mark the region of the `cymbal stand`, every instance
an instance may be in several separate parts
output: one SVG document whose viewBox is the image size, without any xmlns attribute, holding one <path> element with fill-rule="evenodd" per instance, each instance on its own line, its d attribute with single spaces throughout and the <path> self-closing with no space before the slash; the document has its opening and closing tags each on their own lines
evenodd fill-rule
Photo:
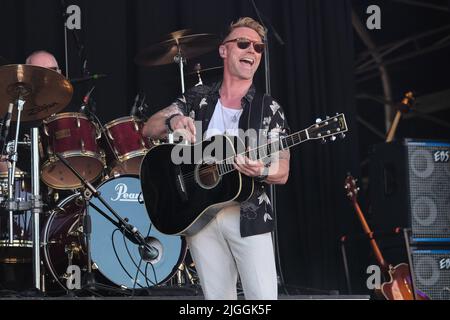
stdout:
<svg viewBox="0 0 450 320">
<path fill-rule="evenodd" d="M 176 56 L 175 54 L 174 61 L 175 63 L 179 65 L 180 75 L 182 94 L 184 94 L 185 90 L 184 71 L 184 64 L 186 63 L 186 59 L 183 57 L 180 46 L 178 46 L 178 52 Z"/>
<path fill-rule="evenodd" d="M 174 56 L 174 62 L 179 65 L 180 76 L 181 86 L 181 94 L 183 95 L 185 91 L 184 71 L 184 63 L 186 63 L 186 59 L 183 57 L 180 46 L 178 46 L 178 51 L 177 55 Z M 170 143 L 174 143 L 174 138 L 173 133 L 169 133 L 168 136 L 168 142 Z"/>
<path fill-rule="evenodd" d="M 39 290 L 44 289 L 42 286 L 41 279 L 40 265 L 41 261 L 40 256 L 40 216 L 43 212 L 43 204 L 40 193 L 39 174 L 40 176 L 39 157 L 39 146 L 38 141 L 39 133 L 38 128 L 32 128 L 30 134 L 31 132 L 31 170 L 32 196 L 31 205 L 33 218 L 32 221 L 33 230 L 32 228 L 33 250 L 32 260 L 33 266 L 33 276 L 35 288 Z"/>
<path fill-rule="evenodd" d="M 17 116 L 17 123 L 16 128 L 15 139 L 13 145 L 9 144 L 7 148 L 8 158 L 8 197 L 7 208 L 9 212 L 9 243 L 13 244 L 14 240 L 13 219 L 14 210 L 15 212 L 17 210 L 14 195 L 15 195 L 14 180 L 16 168 L 16 164 L 18 160 L 17 150 L 19 133 L 20 127 L 20 119 L 23 108 L 25 101 L 21 99 L 20 94 L 17 103 L 17 107 L 18 111 Z"/>
<path fill-rule="evenodd" d="M 194 68 L 195 73 L 196 72 L 198 79 L 198 83 L 194 86 L 197 86 L 195 87 L 203 85 L 203 82 L 201 77 L 201 73 L 202 67 L 200 63 L 197 63 Z"/>
<path fill-rule="evenodd" d="M 16 88 L 18 92 L 18 98 L 16 102 L 17 106 L 17 120 L 15 138 L 13 142 L 8 144 L 7 148 L 8 160 L 8 194 L 7 209 L 9 212 L 9 243 L 14 244 L 14 230 L 13 219 L 14 211 L 24 211 L 32 209 L 33 217 L 33 227 L 32 231 L 33 243 L 33 255 L 32 259 L 33 265 L 33 280 L 36 289 L 41 290 L 40 271 L 40 250 L 39 227 L 39 216 L 42 211 L 42 204 L 40 196 L 39 183 L 39 165 L 38 142 L 38 129 L 34 127 L 31 131 L 32 163 L 31 162 L 32 174 L 32 203 L 16 201 L 15 196 L 15 176 L 16 166 L 18 159 L 18 154 L 17 150 L 19 142 L 20 124 L 21 116 L 25 102 L 22 96 L 30 93 L 23 87 L 20 86 Z"/>
</svg>

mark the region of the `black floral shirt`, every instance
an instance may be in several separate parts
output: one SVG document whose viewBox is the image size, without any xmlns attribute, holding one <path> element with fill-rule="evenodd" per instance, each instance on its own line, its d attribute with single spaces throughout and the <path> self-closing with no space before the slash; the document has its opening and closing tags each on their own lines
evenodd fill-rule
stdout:
<svg viewBox="0 0 450 320">
<path fill-rule="evenodd" d="M 274 227 L 273 212 L 269 194 L 269 189 L 267 183 L 255 181 L 255 190 L 252 196 L 247 201 L 240 203 L 240 213 L 241 219 L 240 228 L 241 236 L 243 237 L 272 232 Z M 213 115 L 217 102 L 220 97 L 219 91 L 221 86 L 220 82 L 209 86 L 201 85 L 190 89 L 181 97 L 174 102 L 183 114 L 191 117 L 197 121 L 202 121 L 203 135 L 208 128 L 209 123 Z M 260 128 L 251 128 L 257 130 L 261 129 L 264 135 L 269 139 L 276 139 L 286 135 L 289 131 L 288 125 L 282 108 L 272 97 L 265 95 L 260 105 L 254 107 L 263 108 L 263 110 L 253 111 L 261 115 Z M 248 129 L 248 114 L 253 107 L 252 102 L 255 96 L 256 92 L 254 85 L 252 85 L 247 93 L 244 97 L 241 102 L 243 113 L 239 122 L 239 128 L 244 130 Z"/>
</svg>

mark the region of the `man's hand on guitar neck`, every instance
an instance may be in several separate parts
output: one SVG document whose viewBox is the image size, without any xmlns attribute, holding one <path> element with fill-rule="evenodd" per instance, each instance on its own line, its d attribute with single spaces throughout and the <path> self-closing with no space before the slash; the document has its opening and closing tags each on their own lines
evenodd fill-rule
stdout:
<svg viewBox="0 0 450 320">
<path fill-rule="evenodd" d="M 235 159 L 234 168 L 243 174 L 250 177 L 256 177 L 264 175 L 264 171 L 265 167 L 264 163 L 260 160 L 252 160 L 247 157 L 241 155 L 237 155 Z"/>
<path fill-rule="evenodd" d="M 289 174 L 289 165 L 290 155 L 288 150 L 284 151 L 280 151 L 275 161 L 272 161 L 269 167 L 265 167 L 264 163 L 260 160 L 252 160 L 247 157 L 240 155 L 236 155 L 234 166 L 236 170 L 245 175 L 253 178 L 260 177 L 264 177 L 264 182 L 271 184 L 284 184 L 287 182 Z"/>
</svg>

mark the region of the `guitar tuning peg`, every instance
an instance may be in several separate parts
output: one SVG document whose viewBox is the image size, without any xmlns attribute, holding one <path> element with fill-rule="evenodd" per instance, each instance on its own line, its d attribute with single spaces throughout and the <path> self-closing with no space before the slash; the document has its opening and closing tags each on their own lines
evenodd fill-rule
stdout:
<svg viewBox="0 0 450 320">
<path fill-rule="evenodd" d="M 322 119 L 318 118 L 316 120 L 316 124 L 320 124 L 318 123 L 322 122 Z"/>
<path fill-rule="evenodd" d="M 330 116 L 326 116 L 326 120 L 330 119 Z"/>
<path fill-rule="evenodd" d="M 330 140 L 333 142 L 337 140 L 335 139 L 337 139 L 335 135 L 331 136 Z"/>
<path fill-rule="evenodd" d="M 345 133 L 341 133 L 340 136 L 341 139 L 344 139 L 346 137 Z"/>
<path fill-rule="evenodd" d="M 326 144 L 327 142 L 328 141 L 324 138 L 322 138 L 321 142 L 322 144 Z"/>
</svg>

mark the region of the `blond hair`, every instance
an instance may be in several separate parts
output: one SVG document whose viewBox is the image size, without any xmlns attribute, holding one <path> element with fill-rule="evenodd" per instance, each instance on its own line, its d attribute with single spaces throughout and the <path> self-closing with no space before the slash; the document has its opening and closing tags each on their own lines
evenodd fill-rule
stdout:
<svg viewBox="0 0 450 320">
<path fill-rule="evenodd" d="M 235 22 L 231 23 L 229 28 L 228 33 L 224 39 L 226 39 L 236 28 L 245 27 L 249 28 L 257 32 L 263 41 L 264 40 L 266 35 L 266 29 L 258 22 L 252 18 L 248 17 L 241 17 Z"/>
</svg>

